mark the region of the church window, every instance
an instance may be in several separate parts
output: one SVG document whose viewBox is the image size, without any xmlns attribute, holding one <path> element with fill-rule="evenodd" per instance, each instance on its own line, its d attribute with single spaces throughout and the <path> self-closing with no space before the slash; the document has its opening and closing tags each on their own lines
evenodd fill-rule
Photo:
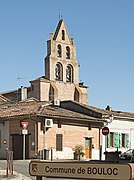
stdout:
<svg viewBox="0 0 134 180">
<path fill-rule="evenodd" d="M 74 101 L 75 101 L 79 102 L 79 93 L 77 89 L 75 87 L 74 97 Z"/>
<path fill-rule="evenodd" d="M 73 82 L 73 67 L 71 65 L 67 65 L 66 72 L 66 82 Z"/>
<path fill-rule="evenodd" d="M 52 85 L 50 85 L 49 94 L 49 99 L 50 101 L 54 100 L 54 87 L 53 89 Z"/>
<path fill-rule="evenodd" d="M 66 48 L 66 59 L 70 59 L 70 47 L 68 45 Z"/>
<path fill-rule="evenodd" d="M 60 44 L 58 44 L 57 49 L 57 55 L 58 57 L 62 57 L 62 49 Z"/>
<path fill-rule="evenodd" d="M 66 31 L 62 30 L 62 40 L 65 40 L 65 32 Z"/>
<path fill-rule="evenodd" d="M 63 78 L 63 69 L 62 65 L 63 64 L 57 63 L 55 69 L 55 79 L 57 80 L 61 80 L 62 82 Z"/>
</svg>

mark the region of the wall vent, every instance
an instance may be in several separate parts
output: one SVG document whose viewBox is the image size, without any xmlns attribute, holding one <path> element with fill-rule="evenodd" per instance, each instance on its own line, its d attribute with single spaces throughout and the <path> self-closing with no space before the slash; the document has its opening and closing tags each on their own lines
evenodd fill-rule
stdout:
<svg viewBox="0 0 134 180">
<path fill-rule="evenodd" d="M 54 101 L 54 105 L 59 106 L 60 106 L 60 100 L 56 99 Z"/>
</svg>

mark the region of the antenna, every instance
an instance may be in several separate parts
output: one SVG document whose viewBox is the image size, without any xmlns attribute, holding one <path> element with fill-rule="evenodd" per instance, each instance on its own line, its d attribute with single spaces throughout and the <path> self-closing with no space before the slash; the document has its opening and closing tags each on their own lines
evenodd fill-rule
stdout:
<svg viewBox="0 0 134 180">
<path fill-rule="evenodd" d="M 24 79 L 18 76 L 17 79 L 19 81 L 22 79 Z"/>
<path fill-rule="evenodd" d="M 60 14 L 60 9 L 59 12 L 59 19 L 60 21 L 63 17 L 61 13 Z"/>
<path fill-rule="evenodd" d="M 60 11 L 59 13 L 59 21 L 60 19 Z"/>
<path fill-rule="evenodd" d="M 25 79 L 26 79 L 26 77 L 22 77 L 18 76 L 17 79 L 19 81 Z"/>
<path fill-rule="evenodd" d="M 18 76 L 17 78 L 18 84 L 19 86 L 20 82 L 22 83 L 23 80 L 27 78 L 26 77 L 22 77 Z"/>
</svg>

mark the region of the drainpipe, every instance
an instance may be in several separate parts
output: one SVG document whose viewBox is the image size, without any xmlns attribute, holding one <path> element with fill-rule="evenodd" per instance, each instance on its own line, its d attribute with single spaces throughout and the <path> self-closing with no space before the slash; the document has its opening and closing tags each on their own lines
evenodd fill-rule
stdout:
<svg viewBox="0 0 134 180">
<path fill-rule="evenodd" d="M 99 154 L 99 160 L 103 159 L 102 158 L 102 148 L 101 135 L 101 129 L 99 127 L 99 151 L 100 149 Z"/>
<path fill-rule="evenodd" d="M 38 137 L 37 130 L 37 121 L 35 124 L 35 155 L 37 159 L 37 153 L 38 155 L 37 148 L 37 135 Z"/>
</svg>

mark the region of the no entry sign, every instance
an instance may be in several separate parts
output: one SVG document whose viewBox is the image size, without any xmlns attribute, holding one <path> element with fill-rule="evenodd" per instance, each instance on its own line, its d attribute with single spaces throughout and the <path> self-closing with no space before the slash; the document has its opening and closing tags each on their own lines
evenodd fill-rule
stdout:
<svg viewBox="0 0 134 180">
<path fill-rule="evenodd" d="M 102 134 L 106 136 L 109 134 L 109 128 L 107 127 L 103 127 L 102 130 Z"/>
</svg>

